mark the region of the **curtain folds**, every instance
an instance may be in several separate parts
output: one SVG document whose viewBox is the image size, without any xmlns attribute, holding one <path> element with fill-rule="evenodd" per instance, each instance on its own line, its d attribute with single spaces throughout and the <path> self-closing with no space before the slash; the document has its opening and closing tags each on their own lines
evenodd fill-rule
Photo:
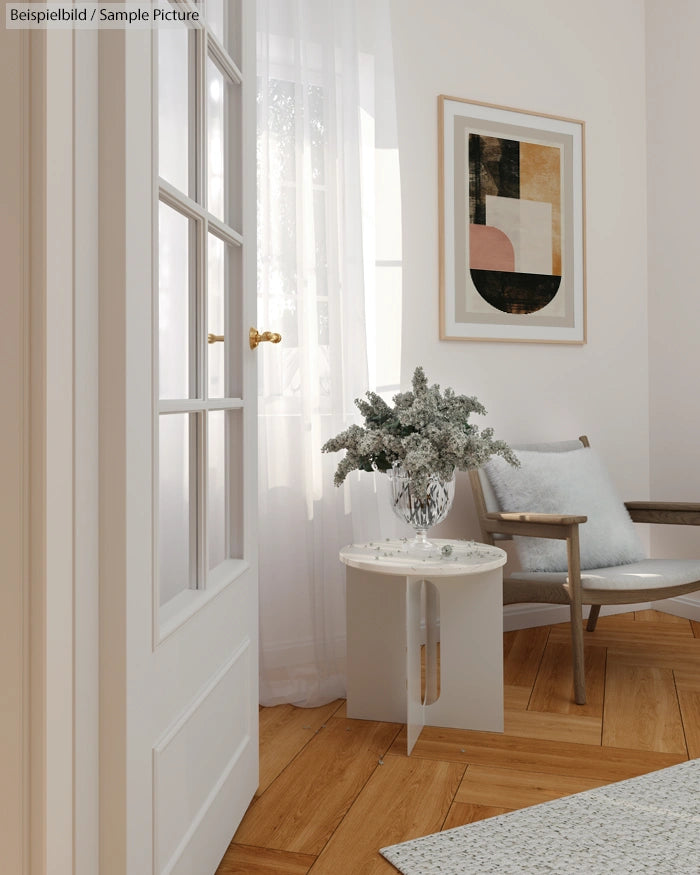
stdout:
<svg viewBox="0 0 700 875">
<path fill-rule="evenodd" d="M 337 557 L 343 544 L 394 534 L 384 476 L 352 475 L 341 489 L 333 486 L 333 475 L 340 456 L 321 454 L 322 443 L 359 418 L 353 401 L 383 378 L 385 391 L 397 387 L 400 342 L 381 347 L 376 341 L 376 319 L 396 295 L 396 274 L 389 284 L 377 256 L 377 167 L 386 166 L 393 148 L 398 179 L 389 16 L 386 0 L 258 0 L 258 311 L 261 328 L 282 332 L 280 347 L 265 345 L 259 349 L 259 476 L 261 703 L 268 705 L 287 702 L 311 707 L 345 695 L 345 612 L 344 569 Z M 382 201 L 397 204 L 398 186 Z M 383 139 L 383 162 L 377 163 L 378 139 Z M 400 339 L 400 303 L 397 321 L 391 326 Z"/>
</svg>

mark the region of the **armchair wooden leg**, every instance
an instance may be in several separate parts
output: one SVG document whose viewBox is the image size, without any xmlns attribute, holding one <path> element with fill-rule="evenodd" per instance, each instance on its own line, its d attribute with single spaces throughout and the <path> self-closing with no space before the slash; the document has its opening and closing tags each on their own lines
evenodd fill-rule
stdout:
<svg viewBox="0 0 700 875">
<path fill-rule="evenodd" d="M 582 616 L 581 576 L 578 526 L 573 526 L 567 541 L 567 552 L 569 575 L 569 596 L 571 600 L 570 612 L 571 622 L 574 688 L 574 697 L 576 704 L 586 704 L 584 650 Z"/>
<path fill-rule="evenodd" d="M 601 606 L 593 604 L 595 605 L 591 605 L 588 619 L 586 629 L 588 632 L 592 632 L 595 630 Z"/>
<path fill-rule="evenodd" d="M 571 621 L 572 643 L 574 688 L 574 697 L 576 704 L 582 705 L 586 703 L 585 674 L 584 647 L 581 603 L 577 605 L 572 600 L 571 609 Z"/>
</svg>

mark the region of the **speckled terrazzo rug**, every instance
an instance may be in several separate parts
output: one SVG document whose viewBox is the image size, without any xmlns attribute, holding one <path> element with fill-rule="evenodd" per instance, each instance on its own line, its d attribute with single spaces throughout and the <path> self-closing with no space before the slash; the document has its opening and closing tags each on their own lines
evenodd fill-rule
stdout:
<svg viewBox="0 0 700 875">
<path fill-rule="evenodd" d="M 700 871 L 700 758 L 652 773 L 382 849 L 381 854 L 404 875 L 531 875 L 550 873 L 573 875 L 620 875 L 644 873 L 651 875 L 698 875 Z"/>
</svg>

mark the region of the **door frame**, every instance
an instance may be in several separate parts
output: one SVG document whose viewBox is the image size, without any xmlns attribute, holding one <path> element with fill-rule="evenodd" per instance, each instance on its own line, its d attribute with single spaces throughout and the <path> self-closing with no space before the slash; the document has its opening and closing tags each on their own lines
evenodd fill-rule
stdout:
<svg viewBox="0 0 700 875">
<path fill-rule="evenodd" d="M 28 595 L 25 618 L 28 630 L 26 665 L 30 719 L 28 750 L 29 850 L 24 870 L 32 875 L 87 875 L 98 871 L 98 781 L 99 777 L 98 624 L 97 521 L 98 517 L 97 324 L 97 35 L 91 32 L 43 31 L 27 35 L 26 89 L 28 158 L 26 292 L 29 303 L 27 324 L 28 370 L 28 509 L 26 529 L 29 548 Z"/>
<path fill-rule="evenodd" d="M 99 872 L 105 875 L 152 871 L 152 859 L 138 856 L 139 844 L 133 837 L 142 830 L 152 830 L 152 811 L 143 802 L 150 799 L 151 761 L 143 758 L 142 746 L 130 745 L 131 738 L 149 734 L 146 703 L 137 701 L 132 694 L 135 676 L 141 668 L 134 656 L 152 650 L 151 600 L 151 502 L 141 500 L 145 493 L 151 494 L 152 444 L 151 390 L 153 183 L 151 132 L 151 31 L 106 31 L 99 34 L 99 323 L 99 569 L 100 591 L 99 624 L 100 787 L 99 792 L 100 831 Z M 145 609 L 137 614 L 132 604 L 140 603 Z"/>
<path fill-rule="evenodd" d="M 0 682 L 3 692 L 2 723 L 0 727 L 0 768 L 3 778 L 0 788 L 0 841 L 4 864 L 19 875 L 27 875 L 29 863 L 29 648 L 28 639 L 29 565 L 28 532 L 29 498 L 28 442 L 29 438 L 29 336 L 28 169 L 29 44 L 26 34 L 4 29 L 0 36 L 0 111 L 5 122 L 0 173 L 0 258 L 3 263 L 5 292 L 0 300 L 0 365 L 5 378 L 5 402 L 6 418 L 0 436 L 0 479 L 4 486 L 0 494 L 0 552 L 2 556 L 3 610 L 0 620 Z"/>
</svg>

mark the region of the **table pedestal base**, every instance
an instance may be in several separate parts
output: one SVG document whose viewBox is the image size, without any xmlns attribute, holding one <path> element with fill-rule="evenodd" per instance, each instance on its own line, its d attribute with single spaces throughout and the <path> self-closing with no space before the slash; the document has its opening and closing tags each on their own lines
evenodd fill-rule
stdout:
<svg viewBox="0 0 700 875">
<path fill-rule="evenodd" d="M 447 576 L 377 574 L 351 567 L 347 567 L 347 627 L 348 673 L 347 715 L 351 718 L 407 723 L 409 754 L 424 725 L 503 732 L 502 573 L 500 568 L 465 575 Z M 426 678 L 425 701 L 421 696 L 421 646 L 426 643 Z M 440 637 L 440 692 L 434 702 L 436 691 L 435 641 Z M 427 580 L 432 586 L 422 595 L 423 583 Z"/>
</svg>

